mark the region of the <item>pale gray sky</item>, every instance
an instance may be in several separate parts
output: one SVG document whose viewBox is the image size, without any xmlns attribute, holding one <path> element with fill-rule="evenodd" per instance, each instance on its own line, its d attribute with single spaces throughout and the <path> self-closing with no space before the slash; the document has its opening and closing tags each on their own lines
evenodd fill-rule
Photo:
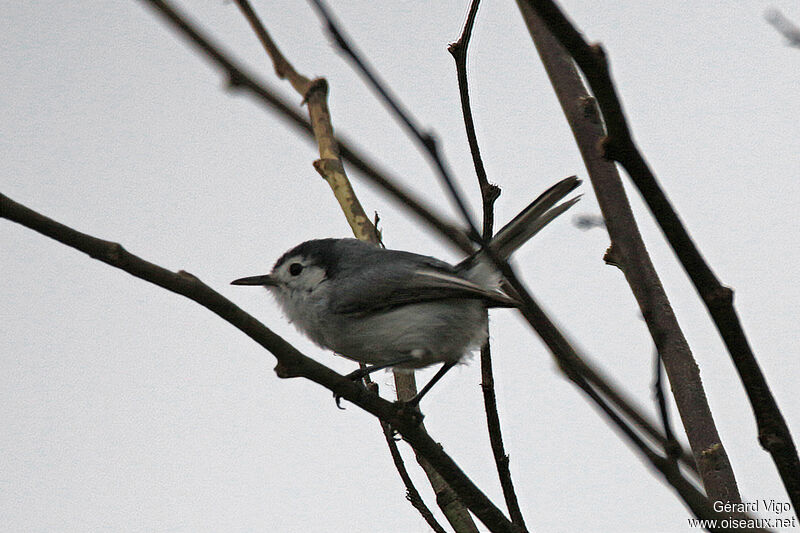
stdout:
<svg viewBox="0 0 800 533">
<path fill-rule="evenodd" d="M 405 498 L 376 420 L 351 405 L 339 412 L 328 391 L 303 380 L 278 380 L 271 355 L 205 309 L 5 220 L 0 226 L 2 299 L 0 329 L 0 525 L 6 531 L 183 531 L 422 532 L 428 527 Z M 86 233 L 121 243 L 135 254 L 168 268 L 192 271 L 311 356 L 345 373 L 354 365 L 318 348 L 297 334 L 262 291 L 227 285 L 235 277 L 264 273 L 285 250 L 308 238 L 349 235 L 326 184 L 313 171 L 314 147 L 251 100 L 226 91 L 223 78 L 138 1 L 61 3 L 5 2 L 0 20 L 0 190 L 13 199 Z M 636 139 L 720 280 L 736 289 L 736 308 L 789 425 L 800 439 L 800 365 L 797 348 L 800 139 L 800 50 L 787 47 L 762 14 L 772 4 L 800 23 L 797 2 L 561 2 L 588 38 L 604 42 Z M 555 368 L 544 346 L 510 310 L 491 314 L 498 400 L 511 467 L 527 522 L 536 531 L 687 531 L 689 513 Z M 514 2 L 485 2 L 479 14 L 470 56 L 471 88 L 478 133 L 490 178 L 503 188 L 497 219 L 504 222 L 555 180 L 585 171 Z M 571 223 L 575 215 L 599 212 L 589 184 L 579 205 L 515 256 L 528 286 L 574 341 L 654 413 L 650 395 L 652 344 L 621 273 L 601 260 L 609 240 L 601 230 L 582 232 Z M 459 33 L 468 2 L 351 2 L 334 6 L 344 26 L 421 123 L 438 132 L 446 156 L 474 207 L 478 197 L 462 125 L 454 69 L 446 47 Z M 277 42 L 301 72 L 329 78 L 334 126 L 435 203 L 448 205 L 426 161 L 332 47 L 311 10 L 304 2 L 254 3 Z M 715 328 L 634 190 L 628 187 L 645 238 L 701 369 L 709 400 L 745 498 L 788 501 L 768 455 L 759 448 L 749 405 Z M 428 430 L 498 506 L 503 502 L 485 431 L 476 360 L 451 372 L 423 403 Z M 276 80 L 255 37 L 232 2 L 182 2 L 218 40 L 295 102 L 299 98 Z M 451 251 L 354 174 L 355 186 L 368 212 L 379 210 L 388 246 L 457 260 Z M 402 447 L 418 485 L 432 508 L 433 496 Z M 392 390 L 389 374 L 377 375 L 385 396 Z"/>
</svg>

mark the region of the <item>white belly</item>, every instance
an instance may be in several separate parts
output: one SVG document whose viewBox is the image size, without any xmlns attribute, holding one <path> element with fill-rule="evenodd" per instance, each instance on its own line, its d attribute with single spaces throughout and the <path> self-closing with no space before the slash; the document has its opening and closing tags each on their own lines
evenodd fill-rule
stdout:
<svg viewBox="0 0 800 533">
<path fill-rule="evenodd" d="M 483 344 L 488 334 L 488 318 L 484 303 L 474 300 L 445 300 L 404 306 L 366 317 L 336 316 L 328 326 L 336 334 L 316 335 L 322 332 L 308 332 L 309 336 L 320 344 L 345 357 L 369 364 L 386 363 L 412 354 L 416 360 L 399 366 L 410 368 L 418 368 L 439 362 L 455 362 Z"/>
</svg>

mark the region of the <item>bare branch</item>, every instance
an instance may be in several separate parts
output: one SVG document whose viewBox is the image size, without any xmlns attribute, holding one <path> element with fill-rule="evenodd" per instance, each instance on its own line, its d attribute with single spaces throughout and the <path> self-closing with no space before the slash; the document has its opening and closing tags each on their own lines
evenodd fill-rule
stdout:
<svg viewBox="0 0 800 533">
<path fill-rule="evenodd" d="M 465 24 L 458 40 L 450 45 L 448 49 L 455 61 L 462 112 L 464 118 L 466 133 L 481 194 L 483 211 L 482 237 L 487 242 L 492 238 L 494 221 L 494 205 L 501 192 L 500 188 L 496 185 L 489 183 L 479 148 L 470 102 L 467 74 L 467 52 L 478 9 L 481 0 L 472 0 Z M 521 528 L 526 529 L 525 523 L 510 473 L 509 458 L 505 450 L 496 400 L 490 342 L 488 338 L 480 351 L 481 375 L 481 384 L 490 442 L 501 486 L 511 520 Z"/>
<path fill-rule="evenodd" d="M 266 84 L 258 81 L 244 67 L 222 52 L 221 48 L 189 21 L 187 17 L 164 0 L 141 0 L 167 21 L 227 74 L 232 88 L 246 91 L 260 101 L 276 111 L 300 132 L 308 136 L 313 136 L 312 124 L 295 110 L 293 105 L 287 102 Z M 388 192 L 397 201 L 406 206 L 431 228 L 444 235 L 462 251 L 468 254 L 472 252 L 473 246 L 463 232 L 452 224 L 443 220 L 422 200 L 398 185 L 399 181 L 365 155 L 337 136 L 337 142 L 342 158 L 360 171 L 362 175 Z"/>
<path fill-rule="evenodd" d="M 406 488 L 406 497 L 411 504 L 415 507 L 435 533 L 445 533 L 444 529 L 436 520 L 434 516 L 423 500 L 409 475 L 402 457 L 396 443 L 393 430 L 389 425 L 381 420 L 381 426 L 394 464 Z M 369 379 L 368 375 L 365 379 Z"/>
<path fill-rule="evenodd" d="M 450 524 L 457 533 L 479 533 L 477 528 L 469 514 L 461 503 L 456 492 L 450 486 L 438 473 L 434 467 L 425 457 L 417 453 L 415 455 L 417 462 L 423 470 L 428 478 L 436 496 L 436 502 Z M 411 399 L 417 394 L 416 382 L 411 373 L 394 370 L 394 377 L 398 399 L 404 401 Z"/>
<path fill-rule="evenodd" d="M 335 21 L 332 15 L 321 0 L 311 0 L 312 4 L 316 7 L 326 24 L 327 29 L 340 49 L 352 60 L 358 70 L 367 78 L 368 82 L 390 108 L 406 128 L 411 136 L 424 148 L 436 168 L 440 178 L 446 186 L 452 199 L 456 204 L 475 241 L 481 244 L 481 237 L 464 202 L 461 194 L 439 151 L 438 144 L 432 132 L 423 132 L 398 99 L 382 81 L 348 39 Z"/>
<path fill-rule="evenodd" d="M 358 384 L 302 354 L 279 336 L 194 276 L 184 271 L 174 273 L 127 252 L 120 244 L 103 240 L 77 231 L 44 216 L 0 194 L 0 217 L 16 222 L 87 254 L 91 257 L 125 271 L 134 276 L 186 297 L 205 307 L 236 327 L 274 355 L 278 361 L 275 371 L 280 378 L 302 377 L 317 383 L 389 424 L 414 448 L 459 495 L 464 504 L 493 532 L 514 532 L 518 529 L 492 503 L 420 425 L 419 414 L 406 412 L 401 406 L 387 401 Z"/>
<path fill-rule="evenodd" d="M 494 219 L 494 204 L 501 192 L 499 186 L 489 183 L 478 144 L 470 102 L 466 65 L 468 48 L 480 0 L 473 0 L 470 7 L 462 33 L 458 40 L 449 46 L 448 50 L 454 58 L 455 62 L 462 109 L 468 141 L 482 197 L 483 211 L 483 223 L 482 234 L 485 241 L 491 237 Z"/>
<path fill-rule="evenodd" d="M 756 418 L 759 442 L 771 455 L 796 512 L 800 514 L 800 460 L 790 432 L 749 344 L 733 304 L 733 290 L 720 283 L 692 240 L 633 140 L 612 79 L 605 54 L 600 44 L 589 45 L 552 0 L 520 0 L 537 12 L 552 33 L 575 60 L 584 74 L 599 105 L 607 130 L 603 145 L 604 155 L 620 163 L 625 169 L 640 192 L 706 306 L 730 354 L 747 394 Z"/>
<path fill-rule="evenodd" d="M 377 244 L 379 240 L 375 227 L 366 214 L 355 193 L 345 172 L 338 145 L 333 133 L 333 128 L 327 101 L 328 87 L 326 80 L 322 78 L 312 80 L 298 73 L 281 52 L 252 8 L 248 0 L 235 0 L 272 60 L 277 76 L 282 79 L 287 79 L 307 104 L 313 133 L 319 149 L 320 159 L 314 162 L 314 168 L 329 184 L 356 238 Z"/>
<path fill-rule="evenodd" d="M 612 243 L 607 259 L 622 271 L 636 299 L 659 354 L 665 365 L 682 419 L 705 487 L 711 499 L 736 502 L 741 501 L 732 469 L 717 431 L 701 382 L 698 368 L 639 232 L 619 175 L 614 164 L 599 156 L 596 147 L 603 134 L 603 126 L 593 100 L 588 94 L 570 57 L 531 8 L 521 2 L 522 13 L 580 150 L 593 185 Z M 663 444 L 666 450 L 673 444 L 667 434 Z M 708 450 L 715 450 L 713 464 L 709 459 Z"/>
<path fill-rule="evenodd" d="M 764 16 L 767 21 L 779 32 L 787 39 L 787 44 L 796 47 L 800 47 L 800 27 L 799 27 L 786 17 L 778 10 L 773 8 L 766 11 Z"/>
</svg>

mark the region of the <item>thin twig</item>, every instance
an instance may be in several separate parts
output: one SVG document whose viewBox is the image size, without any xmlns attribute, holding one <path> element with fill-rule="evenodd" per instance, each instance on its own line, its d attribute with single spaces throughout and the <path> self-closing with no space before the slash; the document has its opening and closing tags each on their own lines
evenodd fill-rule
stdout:
<svg viewBox="0 0 800 533">
<path fill-rule="evenodd" d="M 398 99 L 372 69 L 339 27 L 330 12 L 321 0 L 310 0 L 324 20 L 328 31 L 332 36 L 337 45 L 352 61 L 373 88 L 390 108 L 406 128 L 411 136 L 422 146 L 436 168 L 440 178 L 448 190 L 452 199 L 456 204 L 475 241 L 482 245 L 482 238 L 478 232 L 461 194 L 439 151 L 438 144 L 432 132 L 424 132 L 416 123 Z"/>
<path fill-rule="evenodd" d="M 466 64 L 468 48 L 480 0 L 472 0 L 465 24 L 458 40 L 449 46 L 448 50 L 454 58 L 456 67 L 461 104 L 469 146 L 482 197 L 483 211 L 483 229 L 482 233 L 484 240 L 488 242 L 492 234 L 494 218 L 494 204 L 501 192 L 499 186 L 489 183 L 478 144 L 470 101 Z"/>
<path fill-rule="evenodd" d="M 777 9 L 773 8 L 766 11 L 765 18 L 773 27 L 787 39 L 787 44 L 796 47 L 800 47 L 800 28 L 784 15 Z"/>
<path fill-rule="evenodd" d="M 631 408 L 634 404 L 634 400 L 623 394 L 620 387 L 611 385 L 606 378 L 599 374 L 597 370 L 582 359 L 577 359 L 572 364 L 581 366 L 580 372 L 584 379 L 609 401 L 617 410 L 637 426 L 643 433 L 663 447 L 668 446 L 668 440 L 661 430 L 656 427 L 653 422 L 643 416 L 640 411 Z M 679 459 L 687 470 L 699 478 L 699 472 L 693 456 L 682 448 Z"/>
<path fill-rule="evenodd" d="M 480 354 L 481 374 L 481 386 L 483 397 L 490 443 L 501 487 L 511 520 L 525 530 L 527 530 L 512 479 L 509 465 L 510 459 L 505 450 L 497 405 L 490 344 L 488 340 L 482 346 Z"/>
<path fill-rule="evenodd" d="M 480 152 L 471 108 L 467 75 L 467 66 L 468 49 L 478 9 L 481 0 L 472 0 L 467 17 L 460 36 L 457 41 L 451 44 L 448 49 L 455 61 L 462 112 L 464 118 L 466 133 L 481 194 L 483 211 L 483 221 L 482 234 L 487 243 L 492 238 L 494 221 L 494 205 L 502 190 L 496 185 L 489 183 Z M 509 457 L 505 451 L 497 405 L 493 372 L 490 341 L 487 339 L 480 351 L 481 375 L 481 384 L 490 442 L 501 486 L 511 520 L 525 531 L 526 527 L 513 483 L 509 466 Z"/>
<path fill-rule="evenodd" d="M 430 527 L 437 533 L 445 533 L 445 529 L 437 522 L 433 514 L 422 499 L 407 471 L 402 457 L 397 446 L 392 428 L 387 424 L 381 421 L 381 426 L 395 466 L 406 488 L 406 497 L 410 503 L 414 506 L 423 517 Z"/>
<path fill-rule="evenodd" d="M 414 454 L 417 462 L 423 470 L 428 478 L 436 497 L 437 504 L 456 533 L 478 533 L 478 529 L 469 513 L 460 502 L 458 495 L 453 489 L 438 473 L 432 464 L 423 456 L 419 454 Z M 413 398 L 417 393 L 416 381 L 412 378 L 414 374 L 395 369 L 393 373 L 398 399 L 402 402 Z M 424 430 L 424 424 L 421 425 Z"/>
<path fill-rule="evenodd" d="M 382 421 L 379 421 L 391 455 L 393 462 L 398 473 L 406 488 L 406 498 L 412 505 L 422 516 L 431 528 L 437 533 L 445 533 L 444 529 L 438 522 L 431 511 L 424 502 L 407 471 L 405 464 L 396 442 L 395 433 L 391 426 Z M 367 388 L 378 395 L 378 387 L 377 383 L 373 382 L 368 373 L 364 378 Z M 366 368 L 366 365 L 362 363 L 360 368 Z"/>
<path fill-rule="evenodd" d="M 733 290 L 721 284 L 700 253 L 634 142 L 611 76 L 605 53 L 599 44 L 589 45 L 552 0 L 523 0 L 541 16 L 549 29 L 574 59 L 585 76 L 599 105 L 607 130 L 603 146 L 605 156 L 619 162 L 625 169 L 640 192 L 708 310 L 730 354 L 746 392 L 755 416 L 760 445 L 771 454 L 796 513 L 800 517 L 800 461 L 794 441 L 746 337 L 733 304 Z"/>
<path fill-rule="evenodd" d="M 0 194 L 0 217 L 13 221 L 87 254 L 91 257 L 172 292 L 182 295 L 202 305 L 236 327 L 275 356 L 278 361 L 275 374 L 282 378 L 302 377 L 317 383 L 389 424 L 414 448 L 415 452 L 425 458 L 459 495 L 466 506 L 492 531 L 515 532 L 517 528 L 479 489 L 444 451 L 443 447 L 420 428 L 418 416 L 368 391 L 362 386 L 304 355 L 279 336 L 194 276 L 184 271 L 174 273 L 129 253 L 120 244 L 103 240 L 77 231 L 44 216 Z"/>
<path fill-rule="evenodd" d="M 606 224 L 611 244 L 605 260 L 621 269 L 631 289 L 669 376 L 678 409 L 706 491 L 713 500 L 740 502 L 735 476 L 719 435 L 700 379 L 699 370 L 640 234 L 617 169 L 613 162 L 603 159 L 597 151 L 597 146 L 604 133 L 603 124 L 594 100 L 589 95 L 572 60 L 535 12 L 525 2 L 520 2 L 520 9 L 571 129 L 585 164 Z M 671 447 L 668 437 L 662 444 Z"/>
</svg>

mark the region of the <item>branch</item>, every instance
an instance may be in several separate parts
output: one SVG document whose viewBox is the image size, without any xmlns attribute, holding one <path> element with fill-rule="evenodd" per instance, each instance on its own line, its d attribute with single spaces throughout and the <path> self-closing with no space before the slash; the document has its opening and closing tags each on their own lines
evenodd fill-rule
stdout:
<svg viewBox="0 0 800 533">
<path fill-rule="evenodd" d="M 426 506 L 409 475 L 401 455 L 397 446 L 392 428 L 381 420 L 381 426 L 394 464 L 406 488 L 406 497 L 411 504 L 415 507 L 435 533 L 445 533 L 444 529 L 436 520 L 430 509 Z"/>
<path fill-rule="evenodd" d="M 308 136 L 314 135 L 311 123 L 295 110 L 293 105 L 287 102 L 263 82 L 259 82 L 245 68 L 222 51 L 220 46 L 215 43 L 176 9 L 164 0 L 141 0 L 177 30 L 227 74 L 231 88 L 247 91 L 258 100 L 276 111 L 300 132 Z M 462 251 L 468 254 L 472 252 L 473 246 L 463 232 L 452 224 L 441 219 L 418 197 L 398 185 L 399 181 L 377 165 L 367 156 L 338 137 L 336 139 L 342 158 L 358 170 L 373 183 L 387 191 L 396 200 L 407 207 L 431 228 L 444 235 Z"/>
<path fill-rule="evenodd" d="M 594 101 L 587 92 L 573 61 L 536 14 L 526 3 L 519 2 L 521 11 L 577 143 L 587 169 L 609 233 L 614 264 L 621 269 L 634 295 L 669 376 L 676 402 L 706 490 L 712 500 L 741 502 L 734 474 L 718 433 L 704 391 L 696 363 L 642 239 L 615 165 L 601 157 L 595 149 L 604 132 Z M 673 440 L 667 432 L 663 449 L 671 449 Z"/>
<path fill-rule="evenodd" d="M 321 0 L 310 0 L 325 21 L 327 29 L 340 49 L 349 57 L 356 67 L 406 128 L 414 140 L 418 142 L 429 156 L 439 175 L 457 206 L 475 241 L 482 244 L 480 235 L 449 171 L 439 152 L 438 144 L 432 133 L 422 131 L 398 99 L 380 79 L 338 26 L 333 17 Z"/>
<path fill-rule="evenodd" d="M 472 482 L 453 460 L 444 451 L 441 445 L 433 440 L 420 426 L 419 416 L 405 411 L 398 405 L 385 400 L 358 384 L 302 354 L 282 338 L 191 274 L 184 271 L 174 273 L 129 253 L 120 244 L 103 240 L 77 231 L 44 216 L 0 194 L 0 217 L 16 222 L 134 276 L 186 297 L 205 307 L 244 333 L 275 356 L 277 360 L 276 373 L 281 378 L 303 377 L 319 384 L 390 425 L 426 460 L 459 495 L 466 506 L 493 532 L 514 532 L 518 530 L 503 514 Z"/>
<path fill-rule="evenodd" d="M 288 79 L 307 105 L 313 134 L 318 146 L 320 157 L 314 164 L 314 168 L 329 184 L 356 238 L 377 244 L 379 240 L 376 229 L 365 212 L 357 197 L 347 176 L 342 162 L 337 141 L 333 134 L 333 128 L 327 101 L 328 87 L 327 81 L 323 78 L 310 79 L 298 73 L 280 51 L 247 0 L 235 0 L 272 60 L 277 76 L 282 79 Z"/>
<path fill-rule="evenodd" d="M 800 462 L 794 442 L 784 419 L 749 344 L 733 305 L 733 290 L 720 283 L 690 237 L 633 140 L 611 77 L 605 54 L 600 45 L 589 45 L 552 0 L 521 0 L 536 11 L 553 34 L 576 61 L 588 82 L 600 108 L 607 130 L 603 145 L 604 155 L 620 163 L 636 185 L 707 308 L 730 354 L 751 404 L 757 422 L 759 443 L 771 454 L 796 513 L 800 513 Z"/>
<path fill-rule="evenodd" d="M 787 44 L 796 47 L 800 47 L 800 28 L 791 21 L 778 10 L 773 8 L 766 11 L 765 15 L 765 19 L 779 32 L 787 39 Z"/>
<path fill-rule="evenodd" d="M 471 517 L 459 500 L 457 492 L 442 478 L 431 463 L 419 453 L 415 453 L 416 460 L 425 473 L 436 496 L 436 502 L 452 527 L 458 533 L 478 533 L 478 530 Z M 405 401 L 414 397 L 417 393 L 416 383 L 413 374 L 395 370 L 393 373 L 399 401 Z"/>
<path fill-rule="evenodd" d="M 458 40 L 450 45 L 448 49 L 455 61 L 462 111 L 468 141 L 482 198 L 483 216 L 482 237 L 487 242 L 492 238 L 494 221 L 494 205 L 501 192 L 500 188 L 496 185 L 489 183 L 481 155 L 475 129 L 470 101 L 467 74 L 467 52 L 480 2 L 480 0 L 472 0 L 462 32 Z M 524 520 L 512 480 L 509 465 L 509 458 L 505 450 L 497 406 L 492 364 L 490 341 L 487 339 L 480 351 L 481 375 L 481 385 L 491 447 L 505 501 L 512 521 L 523 529 L 527 529 Z"/>
<path fill-rule="evenodd" d="M 462 111 L 469 145 L 482 197 L 483 211 L 483 229 L 482 234 L 485 241 L 491 238 L 494 219 L 494 204 L 501 192 L 499 187 L 489 183 L 478 145 L 470 102 L 466 65 L 468 47 L 480 0 L 473 0 L 461 35 L 458 40 L 447 48 L 455 60 Z"/>
<path fill-rule="evenodd" d="M 616 412 L 584 376 L 585 365 L 574 349 L 525 289 L 511 268 L 507 263 L 499 262 L 496 265 L 521 300 L 519 310 L 528 322 L 536 331 L 547 345 L 566 377 L 579 387 L 602 411 L 608 420 L 613 423 L 650 464 L 676 491 L 697 518 L 722 520 L 730 517 L 714 510 L 710 501 L 687 480 L 673 463 L 652 450 Z"/>
</svg>

